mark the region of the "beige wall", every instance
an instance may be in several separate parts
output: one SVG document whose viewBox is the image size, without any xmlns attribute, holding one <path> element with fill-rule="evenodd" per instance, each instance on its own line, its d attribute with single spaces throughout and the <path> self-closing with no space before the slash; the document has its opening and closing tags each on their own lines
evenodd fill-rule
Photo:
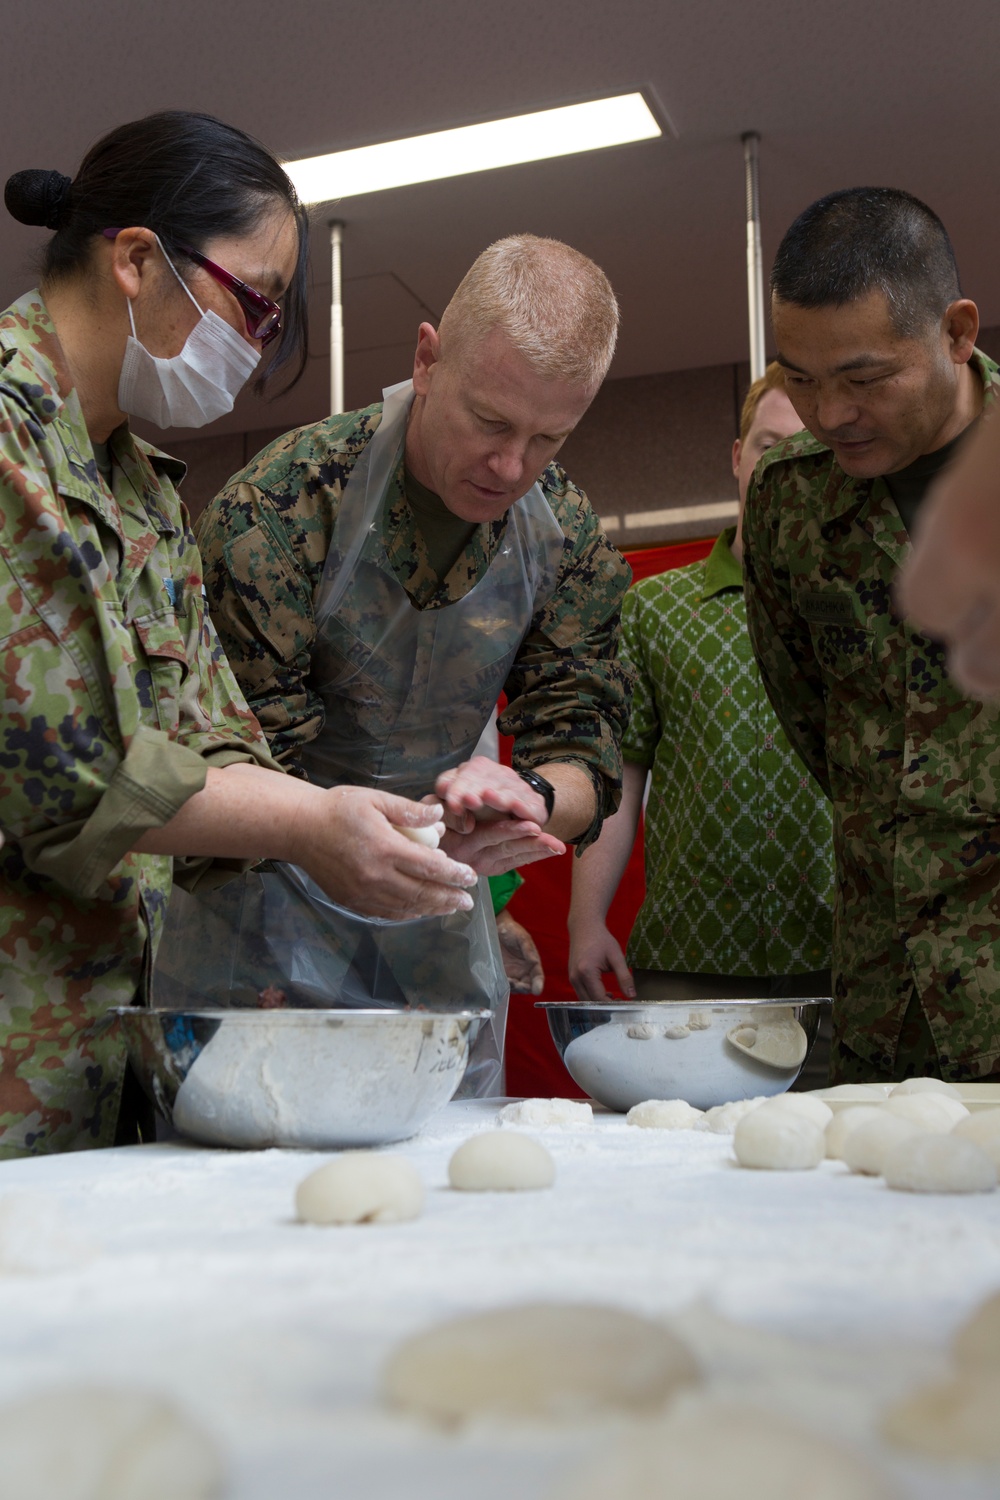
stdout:
<svg viewBox="0 0 1000 1500">
<path fill-rule="evenodd" d="M 584 488 L 606 523 L 610 538 L 622 548 L 717 534 L 735 514 L 736 488 L 729 459 L 749 374 L 747 365 L 726 365 L 607 382 L 559 456 L 572 478 Z M 182 494 L 195 517 L 226 480 L 279 433 L 273 430 L 172 443 L 170 451 L 190 465 Z M 981 331 L 979 344 L 991 357 L 1000 358 L 1000 327 Z"/>
</svg>

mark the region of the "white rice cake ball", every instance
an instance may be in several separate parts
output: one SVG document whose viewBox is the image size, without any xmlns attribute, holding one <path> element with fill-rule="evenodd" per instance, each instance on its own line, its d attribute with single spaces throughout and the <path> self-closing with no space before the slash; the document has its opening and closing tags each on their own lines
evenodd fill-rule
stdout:
<svg viewBox="0 0 1000 1500">
<path fill-rule="evenodd" d="M 223 1492 L 224 1470 L 216 1446 L 203 1429 L 164 1398 L 131 1390 L 91 1387 L 44 1390 L 0 1407 L 0 1494 L 13 1500 L 214 1500 Z"/>
<path fill-rule="evenodd" d="M 825 1101 L 833 1100 L 848 1103 L 861 1103 L 882 1100 L 888 1097 L 893 1085 L 884 1083 L 865 1083 L 863 1084 L 841 1084 L 818 1090 L 811 1091 L 812 1095 Z"/>
<path fill-rule="evenodd" d="M 798 1113 L 810 1120 L 824 1130 L 833 1118 L 833 1112 L 827 1104 L 806 1092 L 789 1092 L 774 1096 L 767 1101 L 768 1105 Z"/>
<path fill-rule="evenodd" d="M 953 1342 L 952 1351 L 954 1360 L 960 1371 L 971 1373 L 977 1371 L 994 1372 L 1000 1377 L 1000 1291 L 989 1298 L 976 1309 L 958 1331 Z"/>
<path fill-rule="evenodd" d="M 733 1101 L 712 1107 L 706 1112 L 703 1124 L 711 1133 L 724 1134 L 733 1134 L 740 1120 L 767 1101 L 767 1096 L 756 1096 L 750 1099 Z"/>
<path fill-rule="evenodd" d="M 860 1456 L 833 1440 L 804 1429 L 785 1416 L 717 1399 L 686 1398 L 666 1418 L 623 1436 L 549 1492 L 547 1500 L 805 1500 L 894 1500 L 897 1491 Z"/>
<path fill-rule="evenodd" d="M 435 825 L 412 827 L 395 825 L 397 831 L 411 841 L 431 849 L 437 849 L 440 844 L 440 833 Z"/>
<path fill-rule="evenodd" d="M 880 1106 L 871 1104 L 860 1104 L 851 1106 L 837 1112 L 825 1129 L 826 1153 L 828 1159 L 843 1160 L 843 1149 L 848 1137 L 854 1129 L 878 1117 L 880 1113 Z"/>
<path fill-rule="evenodd" d="M 301 1221 L 314 1224 L 389 1223 L 415 1219 L 420 1215 L 424 1202 L 424 1186 L 419 1173 L 413 1164 L 403 1157 L 371 1151 L 354 1151 L 345 1153 L 311 1173 L 298 1184 L 295 1197 L 296 1214 Z"/>
<path fill-rule="evenodd" d="M 449 1163 L 449 1180 L 452 1188 L 463 1191 L 501 1191 L 538 1190 L 551 1187 L 555 1179 L 555 1162 L 545 1147 L 530 1137 L 510 1130 L 482 1132 L 466 1140 L 453 1154 Z"/>
<path fill-rule="evenodd" d="M 667 1100 L 648 1100 L 633 1106 L 626 1115 L 626 1124 L 644 1128 L 674 1130 L 693 1129 L 704 1119 L 704 1112 L 679 1099 Z"/>
<path fill-rule="evenodd" d="M 992 1191 L 997 1185 L 997 1168 L 992 1158 L 972 1142 L 953 1135 L 917 1134 L 897 1144 L 884 1157 L 882 1174 L 890 1188 L 911 1192 L 964 1193 Z"/>
<path fill-rule="evenodd" d="M 741 1167 L 776 1170 L 802 1170 L 816 1168 L 825 1157 L 825 1137 L 820 1127 L 801 1113 L 775 1107 L 770 1100 L 744 1117 L 736 1127 L 734 1135 L 734 1150 Z"/>
<path fill-rule="evenodd" d="M 884 1107 L 889 1111 L 914 1122 L 925 1132 L 948 1133 L 959 1120 L 964 1118 L 970 1113 L 961 1101 L 934 1091 L 905 1094 L 892 1094 Z"/>
<path fill-rule="evenodd" d="M 970 1112 L 967 1117 L 958 1121 L 952 1128 L 952 1134 L 971 1141 L 992 1158 L 1000 1173 L 1000 1108 L 984 1111 Z"/>
<path fill-rule="evenodd" d="M 898 1402 L 885 1413 L 881 1425 L 883 1435 L 897 1446 L 939 1459 L 955 1459 L 970 1462 L 1000 1460 L 1000 1372 L 962 1373 L 952 1381 L 923 1388 Z"/>
<path fill-rule="evenodd" d="M 962 1101 L 960 1091 L 954 1086 L 938 1078 L 927 1076 L 907 1078 L 890 1088 L 890 1097 L 901 1097 L 913 1094 L 928 1093 L 936 1093 Z"/>
<path fill-rule="evenodd" d="M 698 1367 L 688 1347 L 663 1325 L 614 1307 L 544 1303 L 503 1307 L 445 1322 L 407 1340 L 393 1354 L 384 1372 L 383 1389 L 391 1403 L 437 1422 L 456 1423 L 484 1416 L 542 1421 L 583 1419 L 608 1409 L 643 1414 L 661 1410 L 679 1388 L 700 1380 Z"/>
<path fill-rule="evenodd" d="M 533 1098 L 515 1101 L 502 1107 L 498 1117 L 501 1124 L 534 1128 L 542 1128 L 552 1126 L 572 1126 L 586 1128 L 593 1126 L 593 1109 L 590 1101 L 558 1098 Z"/>
<path fill-rule="evenodd" d="M 886 1153 L 907 1138 L 921 1133 L 918 1125 L 912 1121 L 890 1113 L 884 1107 L 879 1109 L 876 1119 L 859 1123 L 857 1127 L 849 1132 L 842 1145 L 841 1158 L 850 1171 L 864 1175 L 881 1176 Z"/>
</svg>

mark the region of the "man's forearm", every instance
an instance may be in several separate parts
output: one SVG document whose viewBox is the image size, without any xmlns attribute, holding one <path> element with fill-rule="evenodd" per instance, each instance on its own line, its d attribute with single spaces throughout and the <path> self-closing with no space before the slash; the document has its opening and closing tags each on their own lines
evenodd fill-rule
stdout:
<svg viewBox="0 0 1000 1500">
<path fill-rule="evenodd" d="M 583 836 L 594 821 L 597 810 L 597 799 L 594 781 L 591 775 L 578 764 L 560 761 L 541 764 L 533 769 L 551 783 L 556 793 L 552 815 L 545 824 L 545 831 L 564 842 L 575 840 Z"/>
</svg>

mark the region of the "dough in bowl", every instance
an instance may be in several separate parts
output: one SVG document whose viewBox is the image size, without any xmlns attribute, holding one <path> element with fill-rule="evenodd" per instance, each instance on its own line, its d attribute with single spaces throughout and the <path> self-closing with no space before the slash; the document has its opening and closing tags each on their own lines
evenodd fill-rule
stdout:
<svg viewBox="0 0 1000 1500">
<path fill-rule="evenodd" d="M 741 1166 L 761 1169 L 796 1170 L 816 1168 L 825 1157 L 825 1137 L 821 1127 L 802 1114 L 780 1107 L 773 1101 L 769 1101 L 748 1114 L 737 1124 L 734 1135 L 734 1151 Z"/>
<path fill-rule="evenodd" d="M 0 1407 L 0 1495 L 8 1500 L 215 1500 L 223 1491 L 223 1466 L 215 1445 L 200 1426 L 161 1397 L 132 1390 L 82 1386 L 43 1390 Z"/>
<path fill-rule="evenodd" d="M 548 1494 L 547 1500 L 894 1500 L 896 1491 L 860 1455 L 777 1414 L 711 1398 L 686 1399 L 664 1418 L 618 1440 Z"/>
<path fill-rule="evenodd" d="M 486 1416 L 541 1421 L 581 1419 L 608 1409 L 640 1414 L 660 1411 L 678 1389 L 701 1378 L 689 1347 L 661 1324 L 617 1308 L 599 1305 L 542 1303 L 504 1307 L 442 1323 L 405 1341 L 392 1355 L 384 1372 L 383 1388 L 391 1403 L 436 1422 L 455 1423 Z"/>
<path fill-rule="evenodd" d="M 487 1131 L 471 1137 L 455 1150 L 449 1162 L 449 1182 L 454 1189 L 465 1191 L 501 1191 L 534 1190 L 551 1187 L 555 1179 L 555 1162 L 545 1147 L 530 1137 L 510 1130 Z"/>
<path fill-rule="evenodd" d="M 386 1223 L 410 1220 L 420 1216 L 424 1201 L 424 1187 L 419 1171 L 404 1157 L 372 1151 L 349 1151 L 312 1172 L 298 1184 L 295 1197 L 296 1212 L 299 1219 L 312 1224 Z"/>
</svg>

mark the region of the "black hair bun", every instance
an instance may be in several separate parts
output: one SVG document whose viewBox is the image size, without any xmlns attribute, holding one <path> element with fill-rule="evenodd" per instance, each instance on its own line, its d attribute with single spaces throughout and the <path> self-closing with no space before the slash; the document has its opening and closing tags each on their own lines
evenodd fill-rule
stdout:
<svg viewBox="0 0 1000 1500">
<path fill-rule="evenodd" d="M 65 220 L 72 179 L 54 170 L 27 169 L 16 173 L 8 179 L 4 192 L 4 202 L 9 213 L 22 224 L 43 226 L 53 231 L 61 228 Z"/>
</svg>

